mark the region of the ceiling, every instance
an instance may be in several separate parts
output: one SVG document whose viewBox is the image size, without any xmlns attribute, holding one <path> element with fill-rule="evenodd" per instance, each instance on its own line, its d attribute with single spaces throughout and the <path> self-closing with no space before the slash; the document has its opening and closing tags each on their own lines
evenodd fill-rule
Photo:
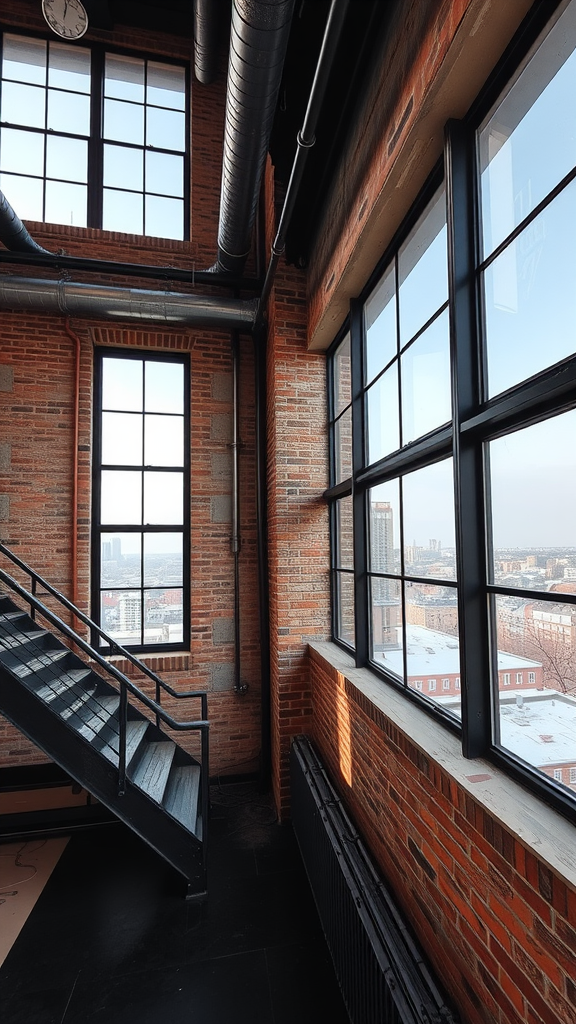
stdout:
<svg viewBox="0 0 576 1024">
<path fill-rule="evenodd" d="M 289 262 L 303 266 L 307 264 L 312 244 L 322 213 L 323 202 L 329 190 L 365 78 L 378 51 L 378 42 L 390 19 L 395 2 L 378 0 L 351 0 L 317 126 L 315 146 L 309 151 L 303 178 L 286 237 L 286 257 Z M 293 20 L 270 145 L 270 150 L 280 184 L 287 185 L 295 154 L 297 134 L 303 123 L 330 7 L 330 0 L 295 0 Z M 193 39 L 193 0 L 84 0 L 93 27 L 111 30 L 116 23 L 172 33 Z M 231 0 L 212 0 L 218 8 L 219 44 L 225 53 L 228 48 Z"/>
</svg>

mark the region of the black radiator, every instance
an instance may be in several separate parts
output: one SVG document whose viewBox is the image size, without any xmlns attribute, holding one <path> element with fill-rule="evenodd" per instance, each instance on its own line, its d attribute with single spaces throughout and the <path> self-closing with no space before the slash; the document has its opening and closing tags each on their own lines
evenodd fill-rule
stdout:
<svg viewBox="0 0 576 1024">
<path fill-rule="evenodd" d="M 367 851 L 345 811 L 308 737 L 295 737 L 291 750 L 291 776 L 292 820 L 295 833 L 345 1002 L 352 1024 L 459 1024 L 459 1018 L 448 1005 L 425 960 L 384 883 L 378 875 Z"/>
</svg>

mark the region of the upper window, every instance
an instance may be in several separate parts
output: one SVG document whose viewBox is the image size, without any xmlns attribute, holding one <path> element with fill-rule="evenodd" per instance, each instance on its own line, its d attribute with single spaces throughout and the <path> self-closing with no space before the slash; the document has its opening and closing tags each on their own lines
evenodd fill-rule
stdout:
<svg viewBox="0 0 576 1024">
<path fill-rule="evenodd" d="M 186 438 L 188 434 L 187 365 L 185 358 L 144 357 L 105 351 L 98 354 L 96 383 L 97 415 L 95 430 L 94 489 L 95 544 L 93 550 L 93 617 L 110 637 L 128 648 L 174 649 L 187 646 L 189 635 L 187 569 L 189 488 Z"/>
<path fill-rule="evenodd" d="M 185 183 L 187 168 L 186 69 L 181 66 L 93 50 L 80 46 L 5 34 L 2 43 L 2 72 L 0 110 L 0 188 L 21 218 L 179 239 L 186 238 L 187 209 Z"/>
</svg>

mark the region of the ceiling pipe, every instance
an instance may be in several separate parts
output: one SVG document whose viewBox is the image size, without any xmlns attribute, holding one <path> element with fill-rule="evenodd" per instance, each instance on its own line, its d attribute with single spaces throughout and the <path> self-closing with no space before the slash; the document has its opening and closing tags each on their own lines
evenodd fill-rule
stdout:
<svg viewBox="0 0 576 1024">
<path fill-rule="evenodd" d="M 194 69 L 196 80 L 205 85 L 209 85 L 215 79 L 217 71 L 218 7 L 216 0 L 194 0 Z"/>
<path fill-rule="evenodd" d="M 302 127 L 297 136 L 297 148 L 276 235 L 271 248 L 271 254 L 261 295 L 259 300 L 256 320 L 257 324 L 262 320 L 279 260 L 285 249 L 286 235 L 297 197 L 309 151 L 316 144 L 315 131 L 342 31 L 350 0 L 332 0 L 327 20 L 316 70 Z"/>
<path fill-rule="evenodd" d="M 19 252 L 49 255 L 53 255 L 35 242 L 22 222 L 2 192 L 0 190 L 0 239 L 8 249 Z"/>
<path fill-rule="evenodd" d="M 294 4 L 294 0 L 233 0 L 221 189 L 217 262 L 213 270 L 240 274 L 249 253 L 264 165 L 269 144 L 289 36 Z"/>
<path fill-rule="evenodd" d="M 64 281 L 55 281 L 0 276 L 0 308 L 31 309 L 43 312 L 102 319 L 152 321 L 189 326 L 220 328 L 250 332 L 254 323 L 257 300 L 234 300 L 188 294 L 104 286 Z"/>
</svg>

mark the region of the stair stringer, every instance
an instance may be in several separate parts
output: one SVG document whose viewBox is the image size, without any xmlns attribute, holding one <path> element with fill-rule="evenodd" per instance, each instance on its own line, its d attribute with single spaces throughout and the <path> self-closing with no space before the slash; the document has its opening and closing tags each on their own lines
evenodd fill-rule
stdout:
<svg viewBox="0 0 576 1024">
<path fill-rule="evenodd" d="M 206 892 L 206 845 L 127 778 L 123 796 L 118 795 L 118 770 L 114 765 L 21 681 L 7 666 L 0 664 L 0 711 L 11 723 L 71 777 L 132 830 L 185 878 L 189 896 Z M 167 738 L 149 721 L 146 738 Z M 99 676 L 99 688 L 102 693 L 116 694 L 116 689 Z M 132 705 L 130 711 L 131 718 L 146 718 Z M 175 745 L 191 763 L 198 763 Z"/>
</svg>

